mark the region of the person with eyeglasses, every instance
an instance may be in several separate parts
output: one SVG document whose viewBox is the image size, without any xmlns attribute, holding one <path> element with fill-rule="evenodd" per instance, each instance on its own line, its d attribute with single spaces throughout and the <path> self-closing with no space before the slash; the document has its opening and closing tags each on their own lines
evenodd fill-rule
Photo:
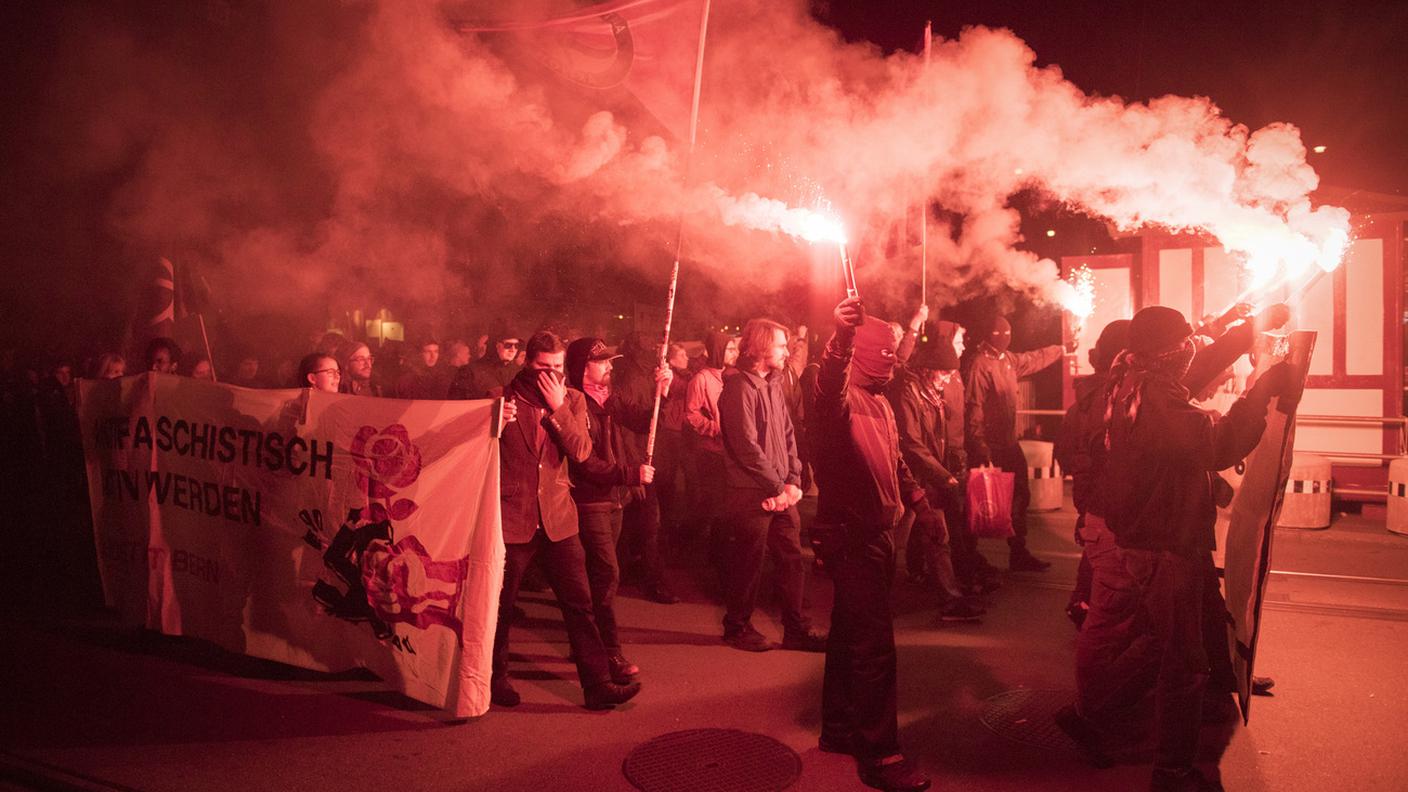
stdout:
<svg viewBox="0 0 1408 792">
<path fill-rule="evenodd" d="M 338 393 L 341 380 L 341 369 L 336 359 L 330 355 L 315 352 L 307 355 L 300 361 L 296 383 L 297 387 L 311 388 L 328 393 Z"/>
<path fill-rule="evenodd" d="M 372 381 L 374 357 L 367 344 L 358 342 L 347 346 L 343 358 L 346 374 L 342 380 L 340 391 L 353 395 L 380 397 L 383 393 L 381 385 Z"/>
<path fill-rule="evenodd" d="M 516 362 L 521 346 L 521 337 L 511 333 L 505 333 L 492 344 L 488 344 L 483 356 L 458 370 L 449 389 L 449 399 L 496 399 L 503 395 L 506 387 L 520 371 L 521 367 Z"/>
</svg>

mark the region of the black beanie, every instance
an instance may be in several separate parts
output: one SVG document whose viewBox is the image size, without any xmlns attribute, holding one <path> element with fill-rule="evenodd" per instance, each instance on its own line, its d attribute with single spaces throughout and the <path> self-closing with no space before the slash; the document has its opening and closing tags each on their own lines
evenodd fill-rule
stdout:
<svg viewBox="0 0 1408 792">
<path fill-rule="evenodd" d="M 1181 313 L 1175 309 L 1163 306 L 1151 306 L 1141 310 L 1135 314 L 1128 327 L 1129 341 L 1129 350 L 1137 354 L 1148 356 L 1161 354 L 1182 345 L 1192 334 L 1192 328 Z"/>
</svg>

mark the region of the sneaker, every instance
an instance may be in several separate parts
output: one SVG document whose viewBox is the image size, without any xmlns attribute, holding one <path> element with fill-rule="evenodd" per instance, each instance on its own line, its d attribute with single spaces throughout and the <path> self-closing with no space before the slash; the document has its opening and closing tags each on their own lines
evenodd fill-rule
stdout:
<svg viewBox="0 0 1408 792">
<path fill-rule="evenodd" d="M 641 687 L 639 682 L 623 684 L 607 681 L 589 687 L 584 690 L 585 707 L 590 710 L 606 710 L 630 700 L 640 692 Z"/>
<path fill-rule="evenodd" d="M 774 644 L 750 625 L 738 631 L 725 633 L 722 640 L 729 645 L 739 650 L 754 652 L 764 652 L 775 648 Z"/>
<path fill-rule="evenodd" d="M 1251 694 L 1261 696 L 1269 696 L 1274 695 L 1270 692 L 1276 684 L 1274 679 L 1270 677 L 1260 676 L 1253 676 L 1251 683 Z"/>
<path fill-rule="evenodd" d="M 521 696 L 514 688 L 507 677 L 491 680 L 491 703 L 498 706 L 511 708 L 517 706 L 521 701 Z"/>
<path fill-rule="evenodd" d="M 960 598 L 949 603 L 940 610 L 939 622 L 979 622 L 981 616 L 985 614 L 985 609 L 966 598 Z"/>
<path fill-rule="evenodd" d="M 827 636 L 809 631 L 803 632 L 786 632 L 780 648 L 786 650 L 809 652 L 826 652 Z"/>
<path fill-rule="evenodd" d="M 608 658 L 609 667 L 612 680 L 618 684 L 629 684 L 640 672 L 639 667 L 620 654 L 615 654 Z"/>
<path fill-rule="evenodd" d="M 1154 767 L 1150 788 L 1151 792 L 1226 792 L 1220 783 L 1207 778 L 1196 768 L 1179 768 L 1175 769 Z"/>
<path fill-rule="evenodd" d="M 1103 738 L 1098 729 L 1076 711 L 1074 705 L 1065 705 L 1052 716 L 1056 724 L 1075 744 L 1085 760 L 1095 768 L 1109 768 L 1113 763 L 1103 746 Z"/>
<path fill-rule="evenodd" d="M 910 760 L 899 753 L 875 763 L 863 763 L 860 768 L 860 779 L 868 786 L 888 792 L 921 792 L 931 786 L 931 780 L 916 768 Z"/>
<path fill-rule="evenodd" d="M 653 602 L 666 605 L 679 603 L 680 599 L 663 584 L 657 584 L 643 587 L 642 593 L 645 598 Z"/>
<path fill-rule="evenodd" d="M 1043 572 L 1051 567 L 1051 563 L 1037 558 L 1028 551 L 1022 550 L 1012 552 L 1009 561 L 1009 570 L 1016 572 Z"/>
</svg>

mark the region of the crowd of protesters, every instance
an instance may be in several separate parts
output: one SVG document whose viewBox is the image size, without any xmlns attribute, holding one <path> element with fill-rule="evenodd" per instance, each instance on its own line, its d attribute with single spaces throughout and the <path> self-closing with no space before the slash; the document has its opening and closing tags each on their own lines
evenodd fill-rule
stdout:
<svg viewBox="0 0 1408 792">
<path fill-rule="evenodd" d="M 1011 324 L 999 316 L 974 329 L 930 318 L 922 305 L 907 325 L 880 321 L 855 297 L 838 305 L 824 340 L 766 319 L 664 349 L 648 334 L 631 333 L 614 346 L 594 335 L 566 341 L 550 331 L 446 341 L 423 337 L 386 366 L 367 343 L 328 332 L 298 361 L 276 363 L 271 373 L 257 354 L 239 357 L 224 380 L 243 387 L 299 387 L 369 397 L 505 400 L 501 455 L 503 534 L 508 553 L 493 652 L 492 703 L 517 706 L 508 652 L 522 588 L 551 589 L 562 612 L 587 707 L 606 710 L 639 694 L 639 667 L 624 655 L 614 602 L 622 585 L 662 606 L 678 603 L 671 571 L 692 563 L 704 569 L 721 610 L 721 641 L 739 650 L 825 652 L 820 748 L 855 755 L 863 781 L 880 789 L 924 789 L 930 781 L 900 751 L 896 718 L 896 651 L 889 597 L 896 575 L 930 593 L 938 623 L 978 623 L 1002 571 L 981 554 L 964 512 L 969 468 L 992 465 L 1015 474 L 1007 568 L 1037 574 L 1051 566 L 1026 547 L 1027 464 L 1017 437 L 1018 380 L 1063 359 L 1060 345 L 1014 353 Z M 1095 374 L 1080 381 L 1057 443 L 1057 458 L 1073 480 L 1083 561 L 1068 613 L 1081 631 L 1077 648 L 1077 700 L 1056 719 L 1096 764 L 1105 763 L 1141 721 L 1152 722 L 1158 745 L 1154 789 L 1213 789 L 1191 766 L 1204 700 L 1225 705 L 1232 689 L 1222 603 L 1211 561 L 1213 508 L 1228 492 L 1215 473 L 1241 459 L 1259 439 L 1269 398 L 1289 389 L 1289 373 L 1273 368 L 1220 418 L 1193 406 L 1253 344 L 1256 331 L 1280 327 L 1287 315 L 1280 305 L 1255 318 L 1236 311 L 1193 330 L 1176 310 L 1155 307 L 1106 327 L 1089 355 Z M 17 451 L 36 450 L 62 486 L 83 487 L 71 363 L 57 362 L 42 374 L 4 358 L 3 405 Z M 137 362 L 106 352 L 83 366 L 88 377 L 105 380 L 149 371 L 214 380 L 213 362 L 157 337 Z M 808 613 L 809 578 L 829 576 L 835 591 L 829 636 L 814 631 Z M 784 630 L 778 642 L 753 624 L 768 563 Z"/>
</svg>

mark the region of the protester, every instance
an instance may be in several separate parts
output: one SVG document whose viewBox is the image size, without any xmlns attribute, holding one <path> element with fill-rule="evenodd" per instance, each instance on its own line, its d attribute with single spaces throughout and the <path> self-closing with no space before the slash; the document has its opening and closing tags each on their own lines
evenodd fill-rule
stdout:
<svg viewBox="0 0 1408 792">
<path fill-rule="evenodd" d="M 380 384 L 373 381 L 373 369 L 375 358 L 367 344 L 359 342 L 355 342 L 342 347 L 341 358 L 344 374 L 341 384 L 341 392 L 353 395 L 379 397 L 383 395 L 383 390 Z"/>
<path fill-rule="evenodd" d="M 889 597 L 894 565 L 894 525 L 904 505 L 916 511 L 919 530 L 931 530 L 938 518 L 901 457 L 893 413 L 883 394 L 895 368 L 895 337 L 885 322 L 867 317 L 861 300 L 852 296 L 835 308 L 836 330 L 824 350 L 816 378 L 810 421 L 819 496 L 815 531 L 825 566 L 836 587 L 823 684 L 820 749 L 855 755 L 863 783 L 882 790 L 924 790 L 931 782 L 901 751 L 898 739 L 897 708 L 897 658 Z"/>
<path fill-rule="evenodd" d="M 1011 510 L 1014 534 L 1008 541 L 1010 551 L 1009 568 L 1014 571 L 1046 571 L 1051 563 L 1036 558 L 1027 548 L 1027 511 L 1030 501 L 1027 462 L 1016 435 L 1017 381 L 1041 370 L 1062 359 L 1061 345 L 1051 345 L 1031 352 L 1013 352 L 1009 349 L 1012 339 L 1011 326 L 1005 318 L 999 316 L 994 319 L 973 360 L 966 384 L 967 437 L 970 465 L 981 466 L 991 464 L 1013 474 L 1014 488 Z M 1073 341 L 1066 351 L 1075 351 Z"/>
<path fill-rule="evenodd" d="M 189 370 L 189 376 L 195 379 L 210 381 L 215 381 L 214 371 L 209 359 L 201 355 L 191 363 Z"/>
<path fill-rule="evenodd" d="M 419 399 L 447 399 L 453 377 L 457 372 L 451 371 L 447 362 L 442 361 L 440 344 L 437 339 L 428 336 L 420 340 L 416 346 L 418 353 L 411 358 L 408 365 L 396 382 L 396 394 L 398 398 Z"/>
<path fill-rule="evenodd" d="M 687 448 L 692 456 L 696 477 L 693 492 L 694 519 L 691 529 L 692 535 L 703 536 L 708 543 L 709 558 L 717 570 L 722 570 L 720 553 L 723 545 L 716 519 L 721 512 L 725 487 L 725 467 L 721 425 L 719 419 L 718 401 L 726 371 L 732 368 L 738 358 L 738 338 L 726 333 L 712 331 L 705 340 L 705 364 L 688 384 L 686 395 Z"/>
<path fill-rule="evenodd" d="M 817 652 L 825 651 L 825 637 L 812 632 L 805 611 L 806 564 L 800 545 L 800 517 L 795 505 L 801 500 L 801 465 L 792 423 L 783 397 L 782 382 L 788 349 L 787 328 L 770 320 L 756 319 L 745 324 L 739 346 L 738 368 L 725 377 L 718 403 L 725 452 L 727 543 L 724 555 L 724 597 L 726 606 L 723 640 L 734 648 L 758 652 L 773 648 L 771 643 L 751 622 L 765 557 L 772 557 L 784 625 L 782 649 Z"/>
<path fill-rule="evenodd" d="M 471 360 L 471 351 L 468 343 L 462 339 L 455 339 L 449 342 L 445 361 L 452 373 L 457 371 L 460 367 L 468 364 Z"/>
<path fill-rule="evenodd" d="M 92 377 L 96 379 L 117 379 L 126 375 L 126 360 L 121 354 L 114 352 L 106 352 L 99 356 L 92 369 Z"/>
<path fill-rule="evenodd" d="M 1098 479 L 1093 442 L 1097 435 L 1103 435 L 1109 369 L 1115 358 L 1129 345 L 1129 319 L 1112 321 L 1102 329 L 1094 348 L 1087 353 L 1094 373 L 1074 379 L 1075 403 L 1068 409 L 1055 442 L 1055 457 L 1062 470 L 1072 477 L 1072 496 L 1077 515 L 1075 530 L 1077 543 L 1083 548 L 1076 584 L 1066 608 L 1067 616 L 1080 628 L 1088 612 L 1093 573 L 1089 549 L 1104 540 L 1109 542 L 1102 509 L 1092 494 Z M 1098 511 L 1090 515 L 1092 507 Z"/>
<path fill-rule="evenodd" d="M 1057 721 L 1098 763 L 1113 735 L 1127 734 L 1148 687 L 1140 679 L 1153 678 L 1156 760 L 1151 783 L 1152 790 L 1218 790 L 1194 766 L 1208 664 L 1203 634 L 1204 587 L 1210 583 L 1216 512 L 1211 475 L 1240 461 L 1260 441 L 1270 398 L 1292 391 L 1291 370 L 1284 364 L 1272 368 L 1219 420 L 1193 407 L 1183 381 L 1195 356 L 1191 327 L 1177 310 L 1156 305 L 1139 311 L 1129 325 L 1129 349 L 1111 365 L 1103 443 L 1095 444 L 1099 472 L 1091 512 L 1104 515 L 1115 546 L 1100 550 L 1116 557 L 1129 589 L 1096 586 L 1077 650 L 1078 697 L 1075 705 L 1059 712 Z M 1120 645 L 1104 639 L 1135 618 L 1143 628 Z M 1096 575 L 1107 565 L 1089 548 Z"/>
<path fill-rule="evenodd" d="M 245 354 L 239 360 L 235 375 L 230 382 L 235 385 L 250 388 L 264 387 L 264 383 L 260 375 L 260 358 L 252 354 Z"/>
<path fill-rule="evenodd" d="M 959 367 L 939 372 L 942 387 L 940 391 L 945 417 L 945 451 L 944 466 L 959 482 L 942 501 L 932 504 L 943 511 L 948 528 L 955 572 L 967 594 L 988 594 L 1000 588 L 998 570 L 978 551 L 977 540 L 967 526 L 966 487 L 969 466 L 966 445 L 967 430 L 965 400 L 966 387 Z M 961 361 L 966 348 L 964 328 L 951 321 L 938 321 L 934 327 L 936 342 L 953 350 L 954 358 L 944 358 L 950 362 L 954 359 Z"/>
<path fill-rule="evenodd" d="M 899 365 L 886 393 L 894 412 L 900 451 L 913 476 L 923 488 L 930 504 L 941 504 L 957 490 L 958 480 L 943 464 L 946 454 L 946 418 L 942 396 L 947 372 L 957 368 L 958 360 L 952 345 L 938 339 L 916 346 L 908 365 Z M 964 594 L 954 569 L 948 525 L 941 519 L 927 521 L 928 532 L 912 528 L 906 548 L 906 563 L 911 581 L 931 585 L 938 593 L 941 622 L 976 621 L 985 610 Z"/>
<path fill-rule="evenodd" d="M 565 366 L 568 385 L 585 395 L 592 452 L 585 460 L 568 462 L 573 498 L 577 506 L 580 537 L 584 549 L 594 617 L 607 653 L 612 679 L 618 683 L 627 683 L 639 673 L 639 668 L 624 657 L 617 626 L 614 603 L 620 577 L 616 546 L 621 534 L 623 487 L 652 483 L 656 470 L 650 465 L 629 466 L 618 462 L 619 433 L 605 405 L 610 397 L 612 362 L 617 356 L 610 352 L 602 338 L 584 337 L 574 341 L 567 349 Z"/>
<path fill-rule="evenodd" d="M 520 338 L 512 334 L 505 334 L 495 341 L 481 357 L 458 370 L 453 379 L 448 392 L 448 399 L 496 399 L 502 396 L 506 387 L 519 372 L 520 366 L 515 362 L 520 346 Z"/>
<path fill-rule="evenodd" d="M 508 669 L 509 638 L 520 581 L 529 564 L 539 557 L 563 616 L 588 709 L 608 709 L 633 697 L 640 691 L 640 683 L 619 684 L 612 679 L 610 656 L 595 621 L 583 547 L 579 536 L 578 513 L 570 492 L 568 460 L 581 464 L 593 454 L 584 394 L 566 387 L 564 372 L 566 350 L 558 336 L 546 331 L 534 334 L 526 347 L 526 365 L 507 386 L 505 397 L 514 401 L 514 422 L 504 430 L 500 442 L 502 524 L 506 553 L 505 571 L 494 644 L 491 698 L 496 705 L 513 707 L 521 701 L 511 682 Z"/>
<path fill-rule="evenodd" d="M 684 434 L 687 387 L 694 375 L 690 368 L 688 353 L 682 344 L 671 342 L 665 359 L 674 379 L 668 395 L 661 402 L 654 461 L 656 475 L 654 484 L 660 504 L 662 541 L 666 555 L 675 556 L 683 545 L 683 526 L 688 512 L 685 486 L 690 476 L 686 469 L 691 460 L 685 453 Z"/>
<path fill-rule="evenodd" d="M 174 340 L 166 337 L 159 337 L 151 340 L 145 349 L 144 358 L 147 370 L 153 372 L 175 374 L 178 370 L 182 356 L 181 350 Z"/>
<path fill-rule="evenodd" d="M 607 405 L 622 436 L 621 463 L 633 466 L 647 463 L 646 449 L 657 393 L 667 398 L 673 382 L 673 374 L 669 366 L 659 367 L 659 346 L 648 341 L 643 333 L 630 334 L 621 348 L 623 358 L 613 369 L 612 393 Z M 680 601 L 664 580 L 664 565 L 660 545 L 660 512 L 655 484 L 628 487 L 624 506 L 622 540 L 619 550 L 624 576 L 634 578 L 646 598 L 661 604 L 672 604 Z"/>
<path fill-rule="evenodd" d="M 300 361 L 296 386 L 301 387 L 308 387 L 328 393 L 338 393 L 340 389 L 342 374 L 340 365 L 335 357 L 319 352 L 314 352 L 307 355 Z"/>
</svg>

